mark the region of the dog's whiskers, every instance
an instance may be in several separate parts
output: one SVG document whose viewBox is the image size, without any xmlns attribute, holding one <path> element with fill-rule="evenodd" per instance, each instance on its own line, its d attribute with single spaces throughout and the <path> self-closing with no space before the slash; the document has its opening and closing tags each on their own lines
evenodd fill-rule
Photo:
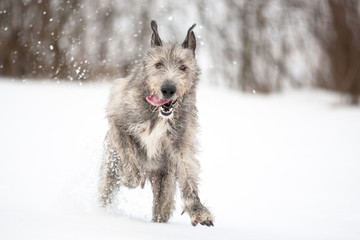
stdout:
<svg viewBox="0 0 360 240">
<path fill-rule="evenodd" d="M 150 105 L 149 107 L 150 111 L 154 113 L 154 112 L 158 110 L 159 107 L 158 106 L 154 106 Z M 152 108 L 153 107 L 155 108 Z"/>
</svg>

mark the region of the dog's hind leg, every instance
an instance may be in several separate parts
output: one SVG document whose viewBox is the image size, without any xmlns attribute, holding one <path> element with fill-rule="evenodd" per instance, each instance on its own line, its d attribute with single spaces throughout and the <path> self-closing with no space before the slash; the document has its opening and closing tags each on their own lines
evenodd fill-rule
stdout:
<svg viewBox="0 0 360 240">
<path fill-rule="evenodd" d="M 175 202 L 174 198 L 176 190 L 176 179 L 174 173 L 172 172 L 157 171 L 150 174 L 150 180 L 152 185 L 153 197 L 153 213 L 152 222 L 162 222 L 164 223 L 168 221 L 172 214 L 175 208 Z"/>
</svg>

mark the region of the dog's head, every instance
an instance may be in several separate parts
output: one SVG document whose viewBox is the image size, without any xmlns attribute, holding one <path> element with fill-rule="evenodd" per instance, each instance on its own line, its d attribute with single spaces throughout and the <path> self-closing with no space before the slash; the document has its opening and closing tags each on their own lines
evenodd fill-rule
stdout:
<svg viewBox="0 0 360 240">
<path fill-rule="evenodd" d="M 187 33 L 186 37 L 183 43 L 179 45 L 170 43 L 164 44 L 163 43 L 158 33 L 157 25 L 155 21 L 151 21 L 151 28 L 153 32 L 151 39 L 151 47 L 145 59 L 146 79 L 146 86 L 150 94 L 145 99 L 152 105 L 159 109 L 159 115 L 162 117 L 172 117 L 176 105 L 181 104 L 183 97 L 196 87 L 200 71 L 197 65 L 195 58 L 196 41 L 193 29 L 195 25 L 191 26 Z"/>
</svg>

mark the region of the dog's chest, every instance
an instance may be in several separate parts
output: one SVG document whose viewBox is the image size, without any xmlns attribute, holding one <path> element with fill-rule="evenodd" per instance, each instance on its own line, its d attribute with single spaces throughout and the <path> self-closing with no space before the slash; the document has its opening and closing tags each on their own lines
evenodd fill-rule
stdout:
<svg viewBox="0 0 360 240">
<path fill-rule="evenodd" d="M 147 159 L 150 160 L 160 154 L 164 144 L 166 141 L 169 128 L 167 121 L 163 120 L 157 122 L 155 126 L 151 129 L 150 128 L 150 123 L 145 123 L 143 127 L 143 131 L 138 134 L 138 137 L 143 147 L 146 151 Z"/>
</svg>

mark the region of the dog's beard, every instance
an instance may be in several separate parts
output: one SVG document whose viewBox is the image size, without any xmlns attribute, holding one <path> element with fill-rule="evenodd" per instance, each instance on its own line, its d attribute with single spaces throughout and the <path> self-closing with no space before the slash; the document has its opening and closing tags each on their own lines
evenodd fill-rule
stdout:
<svg viewBox="0 0 360 240">
<path fill-rule="evenodd" d="M 178 100 L 162 99 L 161 99 L 155 95 L 151 95 L 147 97 L 146 96 L 146 100 L 152 105 L 156 107 L 156 109 L 159 109 L 159 116 L 166 118 L 170 118 L 173 114 L 174 110 L 174 107 L 177 101 Z"/>
</svg>

